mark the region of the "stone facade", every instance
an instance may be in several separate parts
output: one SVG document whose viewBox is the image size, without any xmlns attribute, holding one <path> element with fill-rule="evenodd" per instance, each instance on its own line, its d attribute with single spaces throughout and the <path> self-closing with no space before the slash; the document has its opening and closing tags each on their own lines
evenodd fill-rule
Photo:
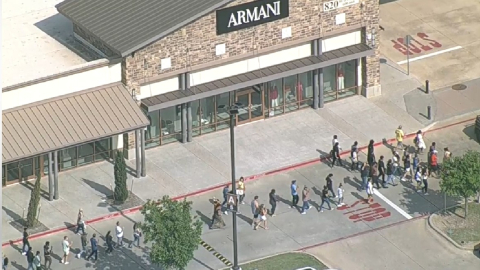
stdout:
<svg viewBox="0 0 480 270">
<path fill-rule="evenodd" d="M 254 53 L 260 50 L 290 42 L 311 37 L 311 40 L 337 32 L 352 26 L 363 26 L 367 28 L 367 33 L 372 27 L 378 29 L 378 0 L 365 0 L 363 4 L 358 4 L 323 13 L 323 0 L 290 0 L 290 13 L 288 18 L 217 36 L 215 26 L 215 12 L 203 17 L 187 26 L 174 32 L 168 36 L 146 47 L 123 59 L 123 82 L 131 89 L 139 90 L 139 82 L 180 70 L 196 70 L 201 65 L 207 64 L 215 65 L 215 62 L 248 53 Z M 366 89 L 379 84 L 379 75 L 378 56 L 367 58 L 366 64 L 368 72 L 367 78 L 363 80 Z M 340 13 L 346 13 L 346 24 L 336 25 L 334 16 Z M 284 27 L 292 27 L 292 38 L 281 39 L 281 32 Z M 220 56 L 216 56 L 215 45 L 226 43 L 226 53 Z M 171 68 L 162 70 L 160 66 L 161 59 L 171 57 Z M 239 0 L 229 5 L 232 6 L 253 1 L 251 0 Z M 378 47 L 378 38 L 375 46 Z M 373 70 L 368 69 L 372 66 Z"/>
</svg>

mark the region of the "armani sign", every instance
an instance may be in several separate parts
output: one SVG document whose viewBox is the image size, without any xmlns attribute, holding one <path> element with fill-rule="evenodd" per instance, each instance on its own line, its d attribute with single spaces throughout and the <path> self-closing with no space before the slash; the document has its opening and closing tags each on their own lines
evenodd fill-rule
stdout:
<svg viewBox="0 0 480 270">
<path fill-rule="evenodd" d="M 275 21 L 289 16 L 289 0 L 263 0 L 261 1 L 256 1 L 231 7 L 219 10 L 216 11 L 216 25 L 217 35 L 223 34 L 258 25 L 269 22 Z"/>
</svg>

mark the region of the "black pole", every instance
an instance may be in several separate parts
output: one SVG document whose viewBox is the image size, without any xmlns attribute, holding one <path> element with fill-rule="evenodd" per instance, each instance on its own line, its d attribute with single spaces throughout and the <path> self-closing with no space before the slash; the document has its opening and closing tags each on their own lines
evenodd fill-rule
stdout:
<svg viewBox="0 0 480 270">
<path fill-rule="evenodd" d="M 428 120 L 431 120 L 431 106 L 427 106 L 427 116 Z"/>
<path fill-rule="evenodd" d="M 236 196 L 236 190 L 235 155 L 235 140 L 234 133 L 235 115 L 230 111 L 230 137 L 231 159 L 231 169 L 232 193 Z M 235 208 L 232 212 L 233 234 L 233 245 L 234 259 L 233 270 L 239 270 L 238 261 L 238 257 L 237 234 L 237 218 L 238 200 L 237 198 Z"/>
<path fill-rule="evenodd" d="M 425 83 L 425 91 L 428 95 L 429 91 L 429 80 L 426 80 Z"/>
</svg>

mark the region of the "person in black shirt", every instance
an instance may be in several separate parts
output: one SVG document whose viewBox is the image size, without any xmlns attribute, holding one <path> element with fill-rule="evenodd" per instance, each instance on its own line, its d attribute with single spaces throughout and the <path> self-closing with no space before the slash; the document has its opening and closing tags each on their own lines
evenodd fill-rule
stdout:
<svg viewBox="0 0 480 270">
<path fill-rule="evenodd" d="M 27 254 L 26 254 L 28 266 L 27 269 L 33 269 L 34 265 L 33 267 L 33 263 L 35 256 L 36 255 L 34 255 L 31 247 L 29 247 Z"/>
<path fill-rule="evenodd" d="M 52 250 L 52 246 L 51 248 L 50 243 L 51 242 L 47 241 L 44 246 L 44 265 L 45 269 L 51 269 L 52 260 L 51 256 Z"/>
<path fill-rule="evenodd" d="M 382 184 L 383 188 L 387 188 L 385 176 L 386 166 L 385 168 L 384 157 L 385 156 L 381 155 L 379 160 L 378 163 L 377 168 L 378 166 L 378 178 L 382 177 L 381 178 L 382 180 Z"/>
<path fill-rule="evenodd" d="M 367 150 L 367 161 L 370 166 L 375 162 L 374 145 L 374 140 L 370 140 Z"/>
<path fill-rule="evenodd" d="M 24 228 L 22 243 L 23 243 L 22 251 L 22 255 L 26 255 L 27 251 L 28 251 L 30 246 L 28 238 L 29 236 L 27 230 L 27 228 Z"/>
<path fill-rule="evenodd" d="M 271 206 L 270 214 L 272 217 L 275 216 L 275 212 L 277 204 L 277 200 L 276 190 L 274 189 L 273 188 L 269 194 L 269 202 Z"/>
<path fill-rule="evenodd" d="M 333 189 L 333 179 L 332 181 L 333 174 L 331 173 L 327 176 L 326 180 L 326 184 L 328 191 L 330 191 L 332 195 L 332 197 L 337 198 L 337 197 Z"/>
<path fill-rule="evenodd" d="M 333 165 L 334 167 L 336 161 L 338 160 L 339 164 L 342 166 L 343 166 L 342 159 L 341 161 L 339 153 L 340 154 L 339 144 L 340 143 L 336 142 L 333 147 L 332 152 L 332 162 L 331 166 L 333 169 Z"/>
<path fill-rule="evenodd" d="M 319 211 L 322 212 L 323 212 L 323 206 L 325 202 L 329 207 L 329 210 L 334 210 L 331 207 L 328 196 L 328 192 L 329 192 L 327 185 L 326 187 L 325 185 L 322 191 L 322 202 L 319 208 Z"/>
<path fill-rule="evenodd" d="M 90 254 L 89 255 L 86 259 L 89 260 L 92 256 L 96 256 L 94 258 L 95 262 L 98 258 L 98 243 L 96 239 L 96 235 L 95 232 L 92 236 L 92 238 L 90 240 L 91 245 L 91 249 L 92 249 Z M 110 246 L 109 247 L 110 249 Z"/>
<path fill-rule="evenodd" d="M 107 247 L 108 247 L 106 251 L 107 254 L 112 252 L 113 250 L 113 237 L 111 235 L 111 231 L 108 231 L 105 237 L 106 239 Z"/>
<path fill-rule="evenodd" d="M 3 270 L 6 270 L 9 263 L 9 262 L 8 258 L 4 255 L 3 262 Z"/>
</svg>

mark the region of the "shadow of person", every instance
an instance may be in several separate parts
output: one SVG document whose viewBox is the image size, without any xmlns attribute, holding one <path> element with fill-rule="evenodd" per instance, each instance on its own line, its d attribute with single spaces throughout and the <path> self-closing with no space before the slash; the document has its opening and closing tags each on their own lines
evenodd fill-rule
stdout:
<svg viewBox="0 0 480 270">
<path fill-rule="evenodd" d="M 277 196 L 278 203 L 279 202 L 280 202 L 286 205 L 291 206 L 292 202 L 293 201 L 290 201 L 280 196 Z"/>
<path fill-rule="evenodd" d="M 388 143 L 388 142 L 384 137 L 382 140 L 383 145 L 389 149 L 391 151 L 393 151 L 397 148 L 392 144 Z"/>
<path fill-rule="evenodd" d="M 244 221 L 249 224 L 252 224 L 253 220 L 253 219 L 247 217 L 243 214 L 237 213 L 237 217 L 238 217 Z"/>
<path fill-rule="evenodd" d="M 344 178 L 344 183 L 350 185 L 358 190 L 361 188 L 361 180 L 354 176 L 353 179 L 349 176 L 348 176 Z"/>
<path fill-rule="evenodd" d="M 319 159 L 322 161 L 329 161 L 327 162 L 331 163 L 331 159 L 330 150 L 329 152 L 325 152 L 319 149 L 316 149 L 316 150 L 320 155 L 319 154 Z"/>
<path fill-rule="evenodd" d="M 9 243 L 11 247 L 12 247 L 20 253 L 22 253 L 22 246 L 21 248 L 20 244 L 16 244 L 11 240 L 10 239 Z"/>
<path fill-rule="evenodd" d="M 199 216 L 201 221 L 207 225 L 210 225 L 211 223 L 211 218 L 210 218 L 201 212 L 202 211 L 196 210 L 196 214 Z"/>
<path fill-rule="evenodd" d="M 313 187 L 312 188 L 312 189 L 316 195 L 320 196 L 321 197 L 322 195 L 322 191 L 315 186 Z"/>
<path fill-rule="evenodd" d="M 365 200 L 365 196 L 364 198 L 360 193 L 356 192 L 351 192 L 351 196 L 352 195 L 356 198 L 360 200 Z"/>
<path fill-rule="evenodd" d="M 19 264 L 15 261 L 12 261 L 11 264 L 15 269 L 22 270 L 26 270 L 28 269 L 23 266 Z"/>
</svg>

